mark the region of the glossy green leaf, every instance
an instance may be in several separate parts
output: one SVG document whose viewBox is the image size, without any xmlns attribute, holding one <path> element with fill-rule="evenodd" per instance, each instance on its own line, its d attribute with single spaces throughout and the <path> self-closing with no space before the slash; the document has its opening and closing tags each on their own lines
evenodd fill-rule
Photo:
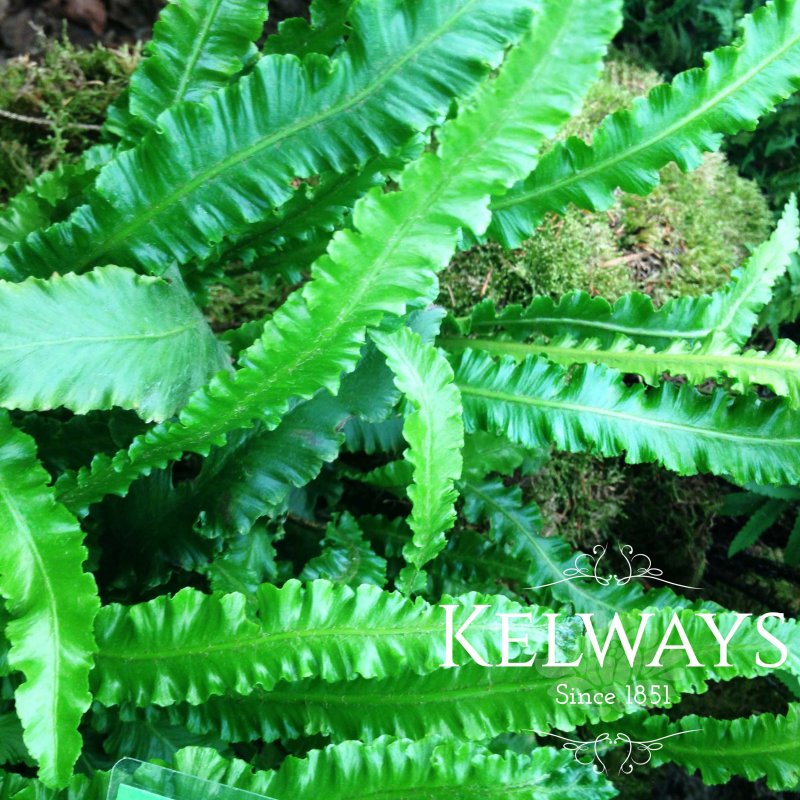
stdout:
<svg viewBox="0 0 800 800">
<path fill-rule="evenodd" d="M 105 267 L 83 275 L 55 276 L 47 280 L 31 278 L 21 283 L 0 282 L 0 404 L 9 409 L 46 410 L 63 406 L 79 414 L 116 407 L 135 410 L 144 420 L 164 420 L 185 404 L 192 392 L 225 366 L 227 360 L 207 325 L 182 286 L 115 267 Z"/>
<path fill-rule="evenodd" d="M 189 589 L 132 607 L 104 606 L 97 620 L 98 655 L 93 675 L 95 698 L 108 706 L 128 701 L 141 705 L 168 705 L 185 701 L 196 704 L 226 692 L 249 693 L 258 687 L 271 689 L 281 680 L 292 681 L 315 675 L 326 681 L 345 680 L 358 676 L 373 678 L 404 672 L 423 673 L 435 670 L 444 659 L 444 611 L 420 599 L 413 602 L 396 593 L 383 592 L 377 586 L 361 585 L 355 589 L 321 580 L 305 585 L 293 580 L 280 588 L 264 583 L 257 592 L 258 620 L 249 617 L 244 595 L 211 596 Z M 498 657 L 500 620 L 492 614 L 486 614 L 471 627 L 476 650 L 491 659 Z M 534 608 L 535 627 L 530 638 L 530 648 L 542 643 L 547 635 L 542 612 Z M 494 613 L 519 611 L 522 607 L 503 597 L 486 598 Z M 485 600 L 474 594 L 461 599 L 456 625 L 466 621 L 469 607 Z"/>
<path fill-rule="evenodd" d="M 427 153 L 398 177 L 399 191 L 387 194 L 372 192 L 356 205 L 353 218 L 356 231 L 343 231 L 333 239 L 328 254 L 316 263 L 310 283 L 291 297 L 267 325 L 261 340 L 241 356 L 242 368 L 232 377 L 221 375 L 187 405 L 177 423 L 158 427 L 113 459 L 97 458 L 90 471 L 62 480 L 59 495 L 72 507 L 83 508 L 110 493 L 123 493 L 135 478 L 189 450 L 205 454 L 231 430 L 249 426 L 256 417 L 273 428 L 294 397 L 310 397 L 321 387 L 336 392 L 341 374 L 354 368 L 368 327 L 376 326 L 386 313 L 403 314 L 408 304 L 433 299 L 436 293 L 436 270 L 443 268 L 455 250 L 459 231 L 466 225 L 477 230 L 488 224 L 487 196 L 512 183 L 534 163 L 540 143 L 555 132 L 580 102 L 582 93 L 598 72 L 603 52 L 618 23 L 617 6 L 584 8 L 583 0 L 548 6 L 523 42 L 511 52 L 501 73 L 480 90 L 469 107 L 440 130 L 440 153 Z M 565 78 L 565 62 L 575 66 L 573 42 L 582 41 L 580 70 Z"/>
<path fill-rule="evenodd" d="M 628 463 L 656 462 L 684 476 L 705 472 L 726 476 L 739 483 L 791 484 L 800 479 L 799 462 L 798 413 L 781 400 L 761 400 L 754 397 L 730 398 L 722 389 L 707 397 L 691 387 L 667 383 L 649 392 L 642 386 L 625 387 L 620 374 L 597 365 L 578 366 L 567 383 L 565 369 L 540 358 L 530 357 L 518 364 L 508 356 L 495 361 L 483 352 L 467 351 L 456 369 L 456 381 L 462 393 L 468 430 L 483 429 L 502 431 L 513 440 L 533 448 L 553 442 L 560 449 L 609 457 L 624 454 Z"/>
<path fill-rule="evenodd" d="M 255 49 L 254 43 L 262 34 L 267 14 L 266 2 L 262 0 L 172 0 L 163 10 L 153 30 L 153 37 L 145 49 L 145 58 L 131 77 L 129 102 L 132 113 L 153 128 L 161 113 L 181 103 L 200 100 L 213 91 L 226 86 L 230 78 L 240 71 Z"/>
<path fill-rule="evenodd" d="M 501 58 L 504 48 L 523 34 L 529 22 L 530 0 L 432 0 L 411 5 L 382 0 L 354 5 L 351 21 L 353 28 L 346 49 L 332 61 L 316 55 L 303 62 L 293 56 L 271 55 L 262 58 L 247 77 L 199 102 L 181 104 L 160 116 L 158 130 L 146 136 L 139 146 L 119 156 L 102 170 L 89 201 L 64 223 L 32 237 L 0 256 L 0 276 L 11 278 L 87 269 L 110 262 L 161 275 L 171 264 L 206 259 L 225 238 L 240 235 L 288 201 L 294 194 L 293 182 L 329 171 L 346 171 L 403 144 L 413 134 L 439 121 L 455 96 L 469 92 Z"/>
<path fill-rule="evenodd" d="M 445 796 L 454 800 L 473 800 L 478 797 L 488 800 L 509 800 L 525 797 L 548 798 L 555 800 L 605 800 L 614 796 L 616 792 L 607 780 L 590 768 L 577 764 L 570 754 L 549 748 L 537 748 L 530 755 L 509 753 L 498 755 L 479 745 L 448 742 L 433 737 L 417 741 L 395 740 L 387 737 L 370 744 L 348 742 L 309 752 L 305 758 L 288 757 L 277 771 L 253 773 L 245 762 L 225 762 L 213 751 L 190 748 L 177 754 L 176 766 L 190 774 L 206 777 L 280 800 L 310 800 L 321 795 L 332 800 L 357 800 L 400 796 L 407 800 L 426 800 L 433 796 Z"/>
<path fill-rule="evenodd" d="M 692 385 L 700 385 L 709 380 L 732 379 L 734 388 L 742 391 L 754 386 L 765 386 L 779 396 L 788 397 L 793 408 L 800 408 L 800 356 L 797 344 L 789 340 L 779 340 L 770 352 L 751 349 L 743 351 L 727 334 L 717 333 L 694 345 L 679 340 L 663 350 L 636 344 L 632 339 L 619 335 L 606 346 L 599 339 L 577 340 L 570 335 L 558 336 L 551 341 L 540 339 L 527 343 L 488 339 L 445 339 L 440 343 L 453 352 L 472 349 L 498 355 L 508 355 L 518 360 L 531 356 L 545 355 L 550 361 L 563 365 L 600 363 L 624 374 L 639 374 L 649 385 L 658 385 L 666 372 L 675 377 L 684 376 Z"/>
<path fill-rule="evenodd" d="M 486 668 L 467 661 L 457 669 L 440 669 L 423 676 L 407 674 L 376 680 L 355 679 L 338 683 L 325 683 L 315 679 L 276 686 L 272 691 L 241 697 L 231 695 L 216 697 L 203 706 L 178 708 L 175 713 L 194 731 L 221 731 L 226 741 L 272 740 L 318 734 L 329 735 L 340 741 L 355 738 L 368 742 L 385 734 L 415 738 L 432 735 L 479 741 L 507 732 L 570 730 L 587 723 L 610 722 L 640 710 L 639 706 L 627 703 L 627 684 L 643 673 L 644 665 L 651 659 L 673 615 L 668 610 L 650 618 L 634 663 L 630 666 L 617 639 L 611 646 L 602 668 L 593 655 L 576 667 L 545 667 L 543 652 L 531 668 Z M 661 667 L 646 667 L 648 683 L 669 683 L 672 703 L 684 693 L 704 693 L 709 681 L 761 675 L 770 670 L 755 665 L 756 652 L 772 658 L 752 619 L 743 622 L 729 651 L 730 667 L 713 667 L 719 659 L 719 646 L 703 620 L 691 608 L 677 612 L 701 667 L 688 666 L 684 651 L 665 651 Z M 561 682 L 580 691 L 615 693 L 615 701 L 607 705 L 559 703 L 560 696 L 553 689 Z M 800 668 L 796 647 L 800 636 L 796 623 L 777 623 L 767 622 L 767 629 L 788 646 L 792 672 Z M 630 638 L 641 622 L 638 614 L 625 615 L 623 621 Z M 723 633 L 729 631 L 734 619 L 728 612 L 714 618 Z M 599 641 L 604 641 L 603 627 L 598 625 Z M 514 630 L 519 634 L 528 629 L 524 625 Z"/>
<path fill-rule="evenodd" d="M 548 211 L 563 212 L 571 202 L 584 209 L 604 210 L 612 206 L 617 188 L 642 195 L 649 193 L 660 181 L 659 171 L 673 160 L 685 171 L 699 167 L 704 153 L 719 149 L 723 136 L 754 128 L 758 120 L 800 87 L 800 4 L 794 0 L 775 0 L 744 19 L 741 41 L 734 46 L 721 48 L 706 56 L 704 68 L 681 73 L 670 84 L 656 87 L 647 97 L 636 100 L 631 108 L 610 115 L 595 133 L 590 146 L 576 137 L 554 146 L 531 176 L 511 192 L 493 202 L 494 220 L 490 234 L 510 248 L 529 236 Z"/>
<path fill-rule="evenodd" d="M 47 473 L 38 463 L 34 441 L 13 427 L 4 411 L 0 416 L 0 531 L 3 541 L 0 551 L 0 593 L 5 599 L 11 620 L 4 629 L 11 646 L 8 657 L 10 667 L 23 673 L 25 679 L 15 691 L 15 703 L 27 748 L 38 763 L 40 777 L 47 786 L 65 786 L 82 749 L 78 723 L 90 704 L 89 677 L 94 654 L 93 621 L 99 605 L 94 579 L 82 569 L 87 554 L 83 546 L 83 535 L 76 520 L 54 500 Z"/>
<path fill-rule="evenodd" d="M 426 345 L 418 335 L 405 327 L 392 334 L 373 333 L 372 338 L 387 358 L 388 365 L 394 373 L 397 386 L 406 398 L 412 410 L 405 420 L 403 434 L 409 446 L 404 458 L 413 466 L 413 482 L 407 493 L 413 504 L 409 524 L 414 533 L 411 545 L 404 553 L 406 560 L 418 570 L 435 556 L 445 545 L 445 532 L 451 528 L 455 520 L 455 502 L 458 495 L 454 482 L 461 476 L 464 433 L 460 396 L 453 382 L 453 372 L 447 360 L 432 345 Z"/>
<path fill-rule="evenodd" d="M 765 778 L 769 788 L 776 791 L 796 789 L 800 782 L 800 705 L 791 703 L 785 715 L 757 714 L 747 718 L 724 720 L 692 715 L 673 722 L 663 715 L 634 719 L 625 728 L 626 734 L 641 741 L 647 741 L 671 736 L 662 748 L 652 751 L 652 764 L 676 763 L 690 772 L 699 771 L 706 785 L 726 784 L 733 776 L 741 776 L 752 782 Z M 683 731 L 695 731 L 691 734 L 672 736 Z"/>
</svg>

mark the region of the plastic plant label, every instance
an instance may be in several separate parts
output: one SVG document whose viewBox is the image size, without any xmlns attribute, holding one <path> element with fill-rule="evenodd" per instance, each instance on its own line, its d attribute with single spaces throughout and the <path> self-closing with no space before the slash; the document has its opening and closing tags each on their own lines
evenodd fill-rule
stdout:
<svg viewBox="0 0 800 800">
<path fill-rule="evenodd" d="M 152 764 L 126 758 L 118 762 L 113 768 L 106 800 L 274 800 L 261 795 Z"/>
</svg>

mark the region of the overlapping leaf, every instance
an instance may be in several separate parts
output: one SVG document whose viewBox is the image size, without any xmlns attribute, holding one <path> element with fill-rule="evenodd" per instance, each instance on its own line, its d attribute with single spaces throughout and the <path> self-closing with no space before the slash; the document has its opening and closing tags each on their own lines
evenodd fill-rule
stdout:
<svg viewBox="0 0 800 800">
<path fill-rule="evenodd" d="M 684 377 L 695 386 L 709 379 L 732 379 L 734 388 L 745 390 L 753 385 L 766 386 L 779 396 L 788 397 L 793 408 L 800 407 L 800 357 L 797 344 L 789 340 L 779 340 L 770 352 L 750 349 L 744 351 L 725 333 L 717 333 L 694 345 L 679 341 L 662 350 L 637 344 L 627 337 L 619 335 L 606 346 L 597 339 L 577 340 L 570 335 L 559 336 L 550 341 L 541 338 L 529 344 L 499 340 L 448 339 L 442 342 L 448 349 L 459 351 L 467 348 L 499 355 L 508 355 L 520 360 L 530 356 L 545 355 L 549 360 L 562 365 L 601 363 L 624 374 L 639 374 L 649 385 L 658 385 L 665 373 Z"/>
<path fill-rule="evenodd" d="M 156 428 L 113 459 L 96 458 L 91 470 L 60 482 L 60 494 L 73 507 L 82 508 L 109 493 L 123 493 L 134 479 L 186 451 L 206 453 L 230 431 L 250 425 L 257 416 L 269 427 L 275 427 L 292 398 L 308 397 L 323 387 L 335 392 L 342 372 L 354 369 L 368 327 L 377 325 L 385 313 L 403 314 L 407 304 L 436 296 L 435 271 L 445 266 L 455 248 L 459 230 L 466 225 L 476 230 L 488 225 L 487 196 L 517 179 L 535 160 L 539 143 L 555 132 L 579 102 L 583 91 L 598 73 L 603 52 L 619 21 L 617 5 L 599 6 L 576 0 L 567 4 L 549 4 L 524 42 L 512 51 L 498 77 L 480 90 L 469 108 L 442 128 L 439 154 L 427 153 L 399 176 L 399 191 L 388 194 L 373 192 L 357 204 L 353 219 L 356 231 L 343 231 L 332 240 L 328 255 L 316 262 L 311 281 L 279 310 L 265 328 L 264 336 L 240 358 L 243 366 L 234 376 L 220 376 L 193 398 L 176 423 Z"/>
<path fill-rule="evenodd" d="M 531 448 L 553 442 L 560 449 L 609 457 L 624 454 L 629 463 L 656 462 L 685 476 L 705 472 L 726 476 L 739 483 L 793 484 L 799 480 L 800 416 L 782 400 L 764 400 L 754 397 L 730 398 L 722 389 L 707 397 L 691 387 L 667 383 L 649 392 L 643 386 L 625 387 L 620 374 L 599 365 L 579 366 L 567 382 L 564 368 L 532 356 L 518 364 L 507 356 L 495 361 L 486 354 L 468 350 L 456 369 L 456 381 L 462 393 L 467 429 L 494 429 Z"/>
<path fill-rule="evenodd" d="M 451 0 L 398 5 L 390 0 L 356 4 L 351 15 L 353 29 L 346 49 L 333 61 L 316 55 L 302 61 L 292 56 L 270 55 L 261 59 L 249 75 L 200 102 L 180 105 L 159 117 L 159 130 L 145 137 L 138 147 L 121 155 L 101 171 L 89 202 L 64 223 L 37 234 L 0 256 L 0 275 L 14 280 L 30 274 L 43 276 L 55 271 L 79 271 L 110 262 L 161 275 L 171 264 L 206 259 L 226 237 L 240 235 L 292 198 L 294 182 L 331 170 L 344 171 L 403 144 L 414 131 L 422 131 L 441 119 L 454 97 L 472 90 L 492 65 L 498 62 L 506 46 L 522 35 L 529 22 L 530 0 Z"/>
<path fill-rule="evenodd" d="M 162 420 L 173 415 L 199 386 L 225 366 L 227 360 L 199 311 L 182 286 L 115 267 L 104 267 L 83 275 L 55 276 L 48 280 L 30 278 L 22 283 L 0 282 L 0 405 L 11 409 L 46 410 L 63 406 L 77 413 L 116 407 L 137 411 L 144 420 Z"/>
<path fill-rule="evenodd" d="M 82 569 L 86 556 L 82 533 L 76 520 L 54 500 L 49 477 L 37 461 L 35 442 L 12 426 L 6 413 L 1 412 L 0 425 L 0 593 L 5 598 L 11 619 L 4 631 L 11 645 L 8 657 L 10 667 L 23 673 L 25 680 L 15 691 L 16 711 L 22 723 L 26 747 L 39 764 L 41 779 L 49 786 L 66 786 L 82 747 L 77 725 L 91 702 L 88 679 L 94 650 L 93 621 L 99 605 L 94 579 Z"/>
<path fill-rule="evenodd" d="M 610 647 L 603 667 L 585 652 L 579 667 L 544 667 L 541 654 L 532 667 L 488 669 L 468 662 L 456 669 L 440 669 L 424 676 L 404 675 L 377 680 L 354 679 L 345 683 L 325 683 L 315 680 L 278 685 L 269 693 L 258 692 L 247 697 L 217 696 L 204 706 L 176 708 L 176 714 L 196 731 L 220 730 L 227 741 L 273 740 L 322 733 L 341 741 L 355 737 L 368 742 L 385 734 L 415 738 L 432 735 L 480 741 L 506 732 L 573 730 L 577 725 L 615 720 L 641 709 L 627 703 L 627 684 L 646 671 L 648 683 L 669 683 L 672 703 L 684 693 L 705 692 L 708 681 L 758 676 L 770 671 L 755 664 L 757 652 L 770 660 L 775 653 L 758 634 L 755 620 L 745 620 L 729 650 L 730 667 L 718 667 L 719 644 L 692 608 L 677 612 L 701 667 L 688 667 L 685 652 L 669 651 L 664 654 L 661 667 L 647 666 L 670 623 L 672 613 L 668 610 L 651 617 L 631 667 L 617 639 Z M 558 703 L 560 696 L 552 689 L 561 682 L 580 691 L 614 693 L 617 700 L 609 704 Z M 800 665 L 796 649 L 800 635 L 796 623 L 776 623 L 772 621 L 765 624 L 790 650 L 789 668 L 796 673 Z M 624 615 L 624 625 L 631 641 L 641 622 L 638 614 Z M 724 635 L 734 622 L 729 612 L 715 618 Z M 598 626 L 600 642 L 605 637 Z"/>
<path fill-rule="evenodd" d="M 494 219 L 490 234 L 507 246 L 514 246 L 529 236 L 547 211 L 563 212 L 570 203 L 589 210 L 605 210 L 612 205 L 616 188 L 643 195 L 659 184 L 659 171 L 673 160 L 686 172 L 701 165 L 703 153 L 719 149 L 723 136 L 754 128 L 759 118 L 800 87 L 800 4 L 794 0 L 776 0 L 744 20 L 741 41 L 734 47 L 724 47 L 707 56 L 705 68 L 680 73 L 671 84 L 657 87 L 646 97 L 635 101 L 632 108 L 609 116 L 594 135 L 591 146 L 576 137 L 555 146 L 526 181 L 493 203 Z"/>
</svg>

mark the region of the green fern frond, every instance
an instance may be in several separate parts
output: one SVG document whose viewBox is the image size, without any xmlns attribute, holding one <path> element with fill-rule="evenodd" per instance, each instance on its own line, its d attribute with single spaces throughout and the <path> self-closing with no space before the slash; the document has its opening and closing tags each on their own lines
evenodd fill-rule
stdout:
<svg viewBox="0 0 800 800">
<path fill-rule="evenodd" d="M 273 428 L 292 397 L 308 397 L 323 387 L 335 392 L 342 372 L 353 370 L 368 328 L 377 325 L 385 313 L 403 314 L 407 304 L 436 296 L 436 271 L 445 266 L 455 249 L 459 231 L 466 226 L 478 231 L 489 223 L 487 196 L 517 179 L 534 163 L 539 145 L 563 123 L 597 73 L 605 49 L 619 22 L 616 5 L 600 7 L 582 0 L 549 5 L 522 44 L 512 51 L 497 78 L 481 88 L 472 105 L 441 129 L 439 154 L 427 153 L 399 176 L 400 191 L 388 194 L 373 192 L 357 204 L 353 218 L 356 231 L 343 231 L 333 239 L 327 255 L 316 263 L 310 283 L 288 300 L 267 325 L 262 339 L 241 357 L 244 368 L 231 377 L 220 375 L 188 404 L 177 423 L 156 428 L 114 459 L 97 458 L 90 470 L 60 482 L 60 495 L 71 507 L 82 508 L 110 493 L 123 493 L 135 478 L 189 450 L 206 454 L 229 431 L 250 425 L 256 416 Z M 575 67 L 574 52 L 581 52 L 580 71 L 565 79 L 565 63 Z"/>
<path fill-rule="evenodd" d="M 0 714 L 0 765 L 19 763 L 30 763 L 30 757 L 23 741 L 23 731 L 18 717 L 13 713 Z"/>
<path fill-rule="evenodd" d="M 87 554 L 83 546 L 83 534 L 76 520 L 54 500 L 49 477 L 37 460 L 34 440 L 12 427 L 6 412 L 0 413 L 0 574 L 0 593 L 5 598 L 11 620 L 4 629 L 11 646 L 8 655 L 9 667 L 22 672 L 26 680 L 15 690 L 15 709 L 22 723 L 25 745 L 39 765 L 42 782 L 51 787 L 66 785 L 83 746 L 77 726 L 91 702 L 89 679 L 94 654 L 93 621 L 100 604 L 94 579 L 82 569 Z"/>
<path fill-rule="evenodd" d="M 65 407 L 79 414 L 116 407 L 134 410 L 145 420 L 165 420 L 183 406 L 194 391 L 227 365 L 227 359 L 214 338 L 209 327 L 182 286 L 115 267 L 105 267 L 83 275 L 54 276 L 48 280 L 30 278 L 22 283 L 0 282 L 0 405 L 8 409 L 41 410 Z"/>
<path fill-rule="evenodd" d="M 684 297 L 672 299 L 656 310 L 650 297 L 639 293 L 625 295 L 612 305 L 603 299 L 581 291 L 567 294 L 557 302 L 546 296 L 537 297 L 527 308 L 514 304 L 498 312 L 491 302 L 480 303 L 468 319 L 458 321 L 464 333 L 480 333 L 500 328 L 519 341 L 539 334 L 551 337 L 569 335 L 580 339 L 597 338 L 603 346 L 610 346 L 618 335 L 626 336 L 636 343 L 663 349 L 677 341 L 692 345 L 716 333 L 725 333 L 741 346 L 750 338 L 761 312 L 771 299 L 773 286 L 785 272 L 797 248 L 800 232 L 797 203 L 794 197 L 788 205 L 772 237 L 758 248 L 741 269 L 733 272 L 729 283 L 716 293 L 696 298 Z"/>
<path fill-rule="evenodd" d="M 181 103 L 201 100 L 210 93 L 226 86 L 230 80 L 254 55 L 256 42 L 262 34 L 267 15 L 267 4 L 261 0 L 181 0 L 167 4 L 153 30 L 153 37 L 145 49 L 145 58 L 131 77 L 129 101 L 131 113 L 152 129 L 163 112 Z"/>
<path fill-rule="evenodd" d="M 493 541 L 499 545 L 505 545 L 517 565 L 524 565 L 525 571 L 523 587 L 525 595 L 544 605 L 570 603 L 578 612 L 597 612 L 598 616 L 611 617 L 614 613 L 656 607 L 682 608 L 689 602 L 665 587 L 645 592 L 639 583 L 619 585 L 612 579 L 607 585 L 585 583 L 578 581 L 558 583 L 579 555 L 561 536 L 541 536 L 541 517 L 537 505 L 523 501 L 519 486 L 506 486 L 501 478 L 491 478 L 480 481 L 465 478 L 460 485 L 465 500 L 464 513 L 468 521 L 473 523 L 485 518 L 490 523 Z"/>
<path fill-rule="evenodd" d="M 361 585 L 355 589 L 319 580 L 304 586 L 293 579 L 280 588 L 265 583 L 256 594 L 257 620 L 250 617 L 244 595 L 211 596 L 189 589 L 132 607 L 113 605 L 102 608 L 95 627 L 99 648 L 93 677 L 95 698 L 108 706 L 123 703 L 168 705 L 185 701 L 195 705 L 223 692 L 249 693 L 257 687 L 272 689 L 280 681 L 295 681 L 318 675 L 325 681 L 347 680 L 357 676 L 375 678 L 404 672 L 425 673 L 435 669 L 444 661 L 444 611 L 420 599 L 413 602 L 396 593 L 383 592 L 377 586 Z M 473 593 L 457 601 L 463 608 L 454 621 L 462 625 L 474 605 L 484 602 L 493 609 L 470 627 L 478 653 L 497 662 L 500 622 L 495 613 L 523 611 L 521 606 L 503 597 L 484 598 Z M 533 608 L 534 622 L 528 648 L 540 647 L 547 635 L 543 612 Z"/>
<path fill-rule="evenodd" d="M 369 584 L 381 587 L 385 586 L 387 565 L 385 560 L 373 552 L 357 522 L 349 513 L 345 513 L 336 522 L 328 525 L 322 544 L 322 553 L 308 562 L 299 575 L 299 581 L 310 581 L 322 579 L 354 587 L 363 584 Z"/>
<path fill-rule="evenodd" d="M 392 334 L 373 332 L 372 339 L 384 354 L 394 374 L 397 387 L 407 399 L 413 410 L 405 419 L 403 434 L 409 446 L 404 459 L 413 466 L 413 482 L 407 493 L 413 504 L 409 524 L 414 533 L 410 545 L 404 553 L 407 562 L 418 571 L 445 547 L 445 532 L 452 527 L 456 517 L 455 506 L 458 494 L 454 484 L 461 477 L 464 434 L 460 396 L 453 382 L 453 372 L 448 362 L 433 346 L 424 344 L 419 335 L 405 327 Z"/>
<path fill-rule="evenodd" d="M 204 535 L 214 538 L 247 534 L 257 519 L 270 516 L 282 509 L 291 490 L 306 485 L 318 475 L 324 464 L 332 462 L 337 457 L 342 440 L 339 430 L 349 415 L 342 405 L 329 397 L 321 396 L 291 411 L 274 431 L 265 431 L 259 428 L 232 434 L 224 447 L 217 450 L 204 462 L 200 474 L 186 490 L 187 497 L 201 496 L 201 529 Z"/>
<path fill-rule="evenodd" d="M 113 148 L 107 145 L 98 145 L 87 150 L 77 164 L 60 164 L 53 170 L 39 176 L 9 202 L 0 212 L 0 254 L 12 245 L 23 240 L 32 232 L 66 218 L 79 204 L 81 195 L 94 181 L 100 168 L 111 160 L 114 154 Z"/>
<path fill-rule="evenodd" d="M 577 340 L 570 335 L 559 336 L 550 341 L 542 339 L 529 344 L 499 340 L 445 339 L 440 344 L 455 352 L 467 349 L 478 350 L 496 355 L 507 355 L 519 360 L 532 356 L 545 356 L 551 361 L 563 365 L 599 363 L 625 374 L 639 374 L 649 385 L 658 386 L 665 372 L 674 377 L 683 376 L 693 385 L 699 385 L 710 379 L 719 380 L 732 379 L 734 389 L 745 391 L 752 386 L 766 386 L 780 397 L 788 397 L 793 408 L 800 408 L 800 357 L 797 344 L 789 340 L 779 340 L 770 352 L 749 349 L 743 352 L 727 334 L 717 333 L 694 345 L 679 340 L 663 350 L 641 345 L 620 334 L 606 347 L 597 339 Z"/>
<path fill-rule="evenodd" d="M 647 97 L 636 100 L 631 108 L 609 116 L 594 134 L 591 147 L 577 137 L 556 145 L 526 181 L 493 202 L 494 220 L 489 234 L 508 247 L 514 247 L 531 234 L 547 212 L 563 212 L 571 202 L 581 208 L 600 211 L 611 207 L 617 188 L 645 196 L 660 182 L 659 171 L 673 160 L 686 172 L 701 165 L 703 153 L 718 150 L 723 136 L 754 128 L 758 120 L 800 87 L 800 4 L 793 0 L 775 0 L 744 19 L 741 41 L 736 46 L 721 48 L 706 56 L 704 67 L 679 74 L 671 84 L 656 87 Z"/>
<path fill-rule="evenodd" d="M 477 796 L 489 800 L 511 800 L 523 797 L 546 798 L 552 800 L 604 800 L 615 796 L 616 791 L 606 778 L 589 767 L 578 764 L 570 754 L 549 748 L 537 748 L 529 755 L 510 753 L 498 755 L 479 745 L 444 741 L 435 737 L 414 741 L 384 737 L 370 744 L 347 742 L 312 751 L 304 758 L 288 757 L 275 773 L 254 772 L 246 762 L 226 762 L 213 750 L 189 748 L 176 754 L 176 767 L 195 776 L 205 777 L 280 800 L 310 800 L 321 795 L 332 800 L 366 800 L 381 796 L 400 796 L 407 800 L 426 800 L 434 795 L 461 800 L 474 800 Z"/>
<path fill-rule="evenodd" d="M 626 734 L 641 741 L 649 741 L 684 731 L 696 731 L 690 734 L 670 738 L 668 745 L 653 751 L 652 762 L 654 767 L 666 763 L 676 763 L 691 772 L 699 771 L 706 785 L 715 785 L 729 782 L 733 776 L 741 776 L 752 782 L 765 778 L 769 788 L 775 791 L 796 789 L 800 784 L 800 705 L 791 702 L 785 715 L 757 714 L 747 718 L 724 720 L 706 717 L 686 716 L 675 722 L 663 715 L 632 719 L 625 727 Z"/>
<path fill-rule="evenodd" d="M 513 440 L 532 448 L 554 443 L 560 449 L 609 457 L 624 454 L 628 463 L 656 462 L 684 476 L 706 472 L 726 476 L 739 483 L 791 484 L 800 481 L 798 423 L 798 413 L 782 400 L 764 400 L 754 397 L 730 398 L 722 389 L 707 397 L 691 387 L 667 383 L 649 392 L 643 386 L 625 387 L 620 374 L 599 365 L 579 366 L 567 381 L 565 368 L 531 356 L 518 364 L 508 356 L 495 361 L 484 353 L 469 350 L 461 359 L 456 371 L 456 382 L 462 392 L 467 430 L 483 429 L 502 431 Z"/>
<path fill-rule="evenodd" d="M 351 18 L 352 31 L 346 49 L 333 61 L 313 55 L 302 61 L 293 56 L 264 56 L 249 75 L 202 101 L 178 106 L 159 117 L 159 130 L 145 137 L 140 146 L 119 156 L 101 171 L 89 201 L 64 223 L 37 234 L 0 256 L 0 276 L 15 280 L 28 275 L 48 276 L 53 270 L 78 272 L 110 262 L 161 275 L 171 264 L 206 259 L 225 238 L 241 234 L 288 201 L 294 194 L 293 182 L 326 172 L 352 169 L 379 153 L 388 153 L 442 118 L 454 97 L 471 91 L 501 57 L 505 47 L 522 35 L 529 23 L 530 0 L 451 0 L 399 5 L 391 0 L 355 4 Z"/>
<path fill-rule="evenodd" d="M 385 734 L 418 739 L 430 734 L 479 741 L 504 733 L 570 731 L 579 725 L 612 721 L 640 711 L 640 706 L 627 704 L 627 686 L 633 676 L 644 674 L 644 667 L 663 637 L 672 615 L 667 609 L 651 618 L 631 667 L 616 640 L 603 667 L 586 657 L 577 668 L 543 668 L 541 653 L 532 667 L 488 669 L 467 661 L 457 669 L 440 669 L 425 675 L 402 675 L 376 680 L 353 679 L 345 683 L 325 683 L 314 679 L 291 684 L 279 684 L 271 691 L 240 697 L 229 695 L 215 697 L 201 707 L 180 706 L 173 711 L 179 719 L 195 732 L 220 731 L 227 741 L 271 740 L 321 734 L 343 741 L 350 738 L 371 741 Z M 719 645 L 692 608 L 676 612 L 703 667 L 687 667 L 686 655 L 671 651 L 663 657 L 663 666 L 645 668 L 649 683 L 669 682 L 671 701 L 676 703 L 683 693 L 704 693 L 710 681 L 762 675 L 770 671 L 755 665 L 756 654 L 766 649 L 752 619 L 744 621 L 729 652 L 731 667 L 714 667 L 719 659 Z M 608 705 L 561 703 L 552 688 L 562 682 L 579 691 L 614 693 L 618 700 Z M 790 649 L 790 669 L 796 674 L 800 666 L 797 650 L 800 634 L 796 623 L 786 623 L 781 627 L 766 622 L 766 627 Z M 639 614 L 623 615 L 623 625 L 631 638 L 639 626 Z M 732 614 L 724 613 L 715 618 L 722 632 L 730 630 Z"/>
</svg>

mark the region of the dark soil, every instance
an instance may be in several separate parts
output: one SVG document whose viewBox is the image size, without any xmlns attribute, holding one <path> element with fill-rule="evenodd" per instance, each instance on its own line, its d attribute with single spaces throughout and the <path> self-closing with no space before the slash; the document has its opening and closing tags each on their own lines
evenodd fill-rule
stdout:
<svg viewBox="0 0 800 800">
<path fill-rule="evenodd" d="M 97 43 L 109 45 L 129 44 L 147 39 L 159 11 L 164 4 L 164 0 L 0 0 L 0 62 L 13 56 L 34 52 L 37 47 L 37 31 L 42 31 L 46 36 L 59 37 L 65 25 L 69 39 L 77 45 L 88 46 Z M 307 13 L 308 0 L 273 0 L 270 4 L 270 21 L 267 28 L 268 33 L 273 32 L 279 22 L 289 16 L 301 16 Z"/>
</svg>

